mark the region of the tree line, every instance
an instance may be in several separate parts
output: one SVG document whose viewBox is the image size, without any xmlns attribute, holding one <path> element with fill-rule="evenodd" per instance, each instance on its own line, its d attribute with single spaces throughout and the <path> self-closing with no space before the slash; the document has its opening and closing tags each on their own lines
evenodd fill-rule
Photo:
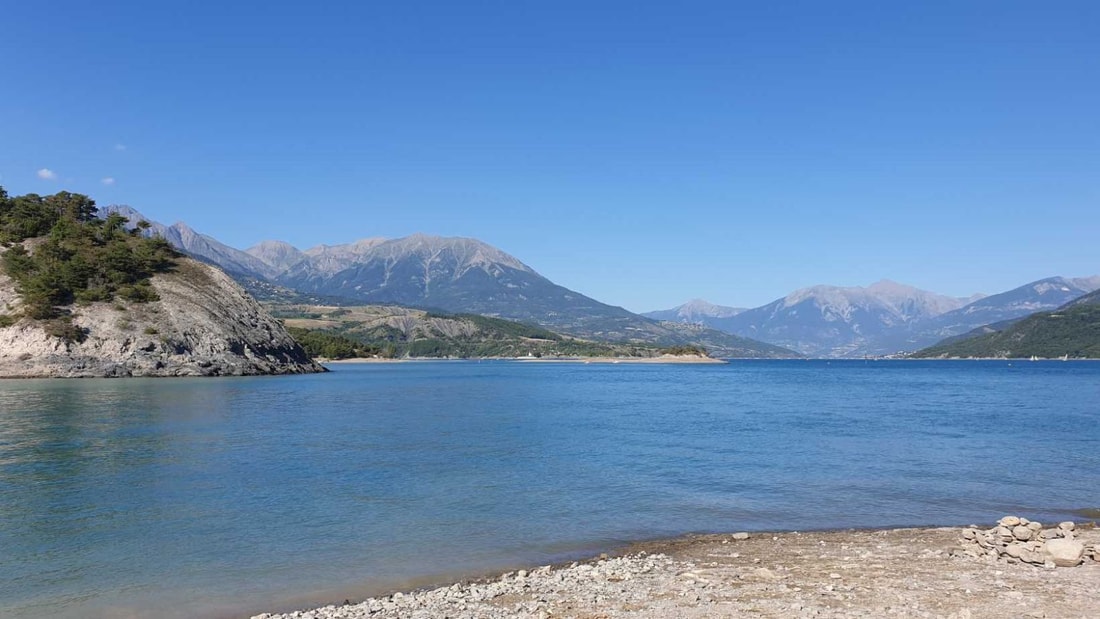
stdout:
<svg viewBox="0 0 1100 619">
<path fill-rule="evenodd" d="M 0 186 L 0 243 L 6 248 L 0 265 L 13 280 L 22 299 L 21 315 L 0 315 L 0 325 L 25 317 L 29 319 L 51 321 L 47 331 L 68 339 L 80 339 L 80 333 L 72 327 L 71 315 L 64 306 L 113 300 L 117 297 L 137 303 L 158 300 L 148 278 L 155 274 L 171 270 L 180 254 L 163 238 L 142 236 L 142 231 L 148 228 L 148 222 L 141 222 L 132 229 L 127 229 L 127 218 L 116 213 L 101 218 L 94 201 L 87 196 L 63 191 L 49 196 L 30 194 L 12 197 Z"/>
</svg>

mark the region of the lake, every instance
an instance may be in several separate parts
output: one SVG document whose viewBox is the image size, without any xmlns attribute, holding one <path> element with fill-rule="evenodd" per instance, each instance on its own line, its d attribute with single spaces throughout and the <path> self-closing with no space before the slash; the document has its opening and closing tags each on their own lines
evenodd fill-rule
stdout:
<svg viewBox="0 0 1100 619">
<path fill-rule="evenodd" d="M 1100 363 L 1001 361 L 735 361 L 727 365 L 553 364 L 497 361 L 343 365 L 326 375 L 253 378 L 0 381 L 0 617 L 229 617 L 334 602 L 463 576 L 582 557 L 632 541 L 699 532 L 989 523 L 1010 512 L 1049 522 L 1072 518 L 1075 510 L 1100 507 Z"/>
</svg>

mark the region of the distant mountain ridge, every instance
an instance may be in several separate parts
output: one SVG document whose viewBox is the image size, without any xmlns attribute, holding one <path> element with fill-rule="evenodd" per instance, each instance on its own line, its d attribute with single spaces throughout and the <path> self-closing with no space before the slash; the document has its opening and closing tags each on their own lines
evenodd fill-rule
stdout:
<svg viewBox="0 0 1100 619">
<path fill-rule="evenodd" d="M 529 323 L 581 338 L 662 345 L 702 344 L 716 356 L 784 356 L 793 351 L 816 357 L 854 357 L 891 355 L 916 350 L 987 325 L 1018 319 L 1034 312 L 1053 309 L 1100 287 L 1100 276 L 1077 278 L 1051 277 L 994 296 L 950 297 L 883 279 L 867 287 L 815 286 L 801 289 L 764 306 L 747 310 L 718 306 L 699 299 L 646 317 L 606 304 L 551 282 L 511 255 L 475 239 L 436 237 L 420 234 L 398 239 L 367 238 L 347 244 L 324 245 L 302 250 L 280 241 L 265 241 L 243 252 L 195 231 L 182 222 L 167 227 L 152 221 L 152 229 L 189 255 L 222 267 L 250 290 L 289 300 L 288 290 L 311 302 L 355 304 L 390 304 L 460 313 L 472 313 Z M 115 206 L 105 209 L 123 214 L 133 221 L 146 218 L 132 208 Z"/>
<path fill-rule="evenodd" d="M 955 337 L 914 353 L 916 358 L 1031 358 L 1100 358 L 1100 289 L 1072 300 L 1052 311 L 1041 311 L 1020 319 L 1005 321 L 973 331 L 964 336 Z M 1083 285 L 1093 285 L 1086 281 Z"/>
<path fill-rule="evenodd" d="M 921 321 L 964 306 L 968 300 L 938 294 L 887 280 L 883 280 L 866 287 L 815 286 L 798 290 L 767 305 L 739 313 L 732 317 L 707 321 L 708 326 L 729 332 L 791 348 L 812 356 L 845 357 L 888 354 L 895 351 L 893 340 L 899 339 Z"/>
<path fill-rule="evenodd" d="M 366 238 L 349 244 L 317 246 L 303 251 L 280 241 L 264 241 L 244 252 L 197 233 L 181 223 L 166 227 L 153 221 L 149 233 L 161 235 L 189 255 L 222 267 L 250 289 L 269 289 L 278 296 L 286 288 L 309 297 L 346 301 L 350 304 L 388 304 L 496 317 L 535 324 L 577 337 L 619 342 L 634 342 L 666 346 L 697 344 L 707 347 L 713 356 L 798 356 L 790 350 L 723 332 L 655 321 L 603 303 L 553 283 L 516 258 L 477 239 L 439 237 L 417 234 L 397 239 Z M 106 210 L 126 215 L 132 222 L 148 219 L 132 208 L 115 206 Z"/>
<path fill-rule="evenodd" d="M 1100 276 L 1079 278 L 1051 277 L 991 296 L 977 295 L 967 298 L 949 297 L 886 280 L 865 287 L 815 286 L 798 290 L 765 306 L 742 312 L 728 318 L 706 318 L 701 322 L 713 328 L 790 348 L 811 356 L 832 357 L 880 356 L 915 350 L 992 325 L 1004 325 L 1038 311 L 1055 309 L 1084 294 L 1100 288 Z"/>
<path fill-rule="evenodd" d="M 101 216 L 117 213 L 127 218 L 132 226 L 141 221 L 146 221 L 150 226 L 148 234 L 162 236 L 174 246 L 199 259 L 214 264 L 233 275 L 248 275 L 266 278 L 276 275 L 276 271 L 264 262 L 244 252 L 224 244 L 211 237 L 196 232 L 183 222 L 177 222 L 170 227 L 150 219 L 131 207 L 124 205 L 112 205 L 99 209 Z"/>
<path fill-rule="evenodd" d="M 1021 317 L 1040 311 L 1055 309 L 1083 295 L 1100 288 L 1100 276 L 1073 278 L 1057 276 L 1035 281 L 1005 292 L 985 297 L 956 310 L 942 314 L 931 321 L 931 327 L 952 335 L 963 332 L 967 326 L 971 328 Z"/>
<path fill-rule="evenodd" d="M 655 320 L 706 324 L 708 320 L 718 318 L 728 318 L 744 312 L 747 308 L 737 308 L 717 305 L 701 299 L 694 299 L 677 307 L 667 310 L 660 310 L 642 313 L 641 315 Z"/>
</svg>

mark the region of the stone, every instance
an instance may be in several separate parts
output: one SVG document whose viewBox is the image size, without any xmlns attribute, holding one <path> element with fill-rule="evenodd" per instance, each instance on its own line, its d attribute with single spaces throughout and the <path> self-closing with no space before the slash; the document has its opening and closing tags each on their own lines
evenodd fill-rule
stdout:
<svg viewBox="0 0 1100 619">
<path fill-rule="evenodd" d="M 1019 558 L 1024 550 L 1022 546 L 1018 544 L 1009 544 L 1005 550 L 1005 554 L 1010 557 Z"/>
<path fill-rule="evenodd" d="M 1009 515 L 1002 518 L 998 523 L 1001 527 L 1005 527 L 1010 528 L 1019 525 L 1021 522 L 1019 517 Z"/>
<path fill-rule="evenodd" d="M 767 580 L 777 580 L 780 578 L 776 573 L 769 569 L 764 567 L 760 567 L 753 571 L 754 575 L 760 578 Z"/>
<path fill-rule="evenodd" d="M 1084 545 L 1080 542 L 1076 540 L 1066 539 L 1053 539 L 1046 542 L 1044 546 L 1044 551 L 1055 566 L 1062 567 L 1073 567 L 1078 565 L 1082 562 L 1084 554 Z"/>
<path fill-rule="evenodd" d="M 962 533 L 963 539 L 968 540 L 974 540 L 977 536 L 977 532 L 973 529 L 964 529 Z"/>
<path fill-rule="evenodd" d="M 738 541 L 742 541 L 750 539 L 750 534 L 746 532 L 738 532 L 731 535 L 731 539 Z"/>
<path fill-rule="evenodd" d="M 1018 557 L 1020 560 L 1031 564 L 1041 565 L 1045 562 L 1046 558 L 1042 553 L 1029 550 L 1022 550 Z"/>
<path fill-rule="evenodd" d="M 1015 526 L 1012 530 L 1012 534 L 1017 540 L 1026 541 L 1030 540 L 1033 535 L 1032 530 L 1023 524 Z"/>
<path fill-rule="evenodd" d="M 1041 523 L 1036 521 L 1032 521 L 1026 524 L 1033 532 L 1037 532 L 1041 531 L 1043 527 Z"/>
<path fill-rule="evenodd" d="M 1066 521 L 1059 523 L 1058 528 L 1063 531 L 1075 531 L 1075 523 L 1071 521 Z"/>
</svg>

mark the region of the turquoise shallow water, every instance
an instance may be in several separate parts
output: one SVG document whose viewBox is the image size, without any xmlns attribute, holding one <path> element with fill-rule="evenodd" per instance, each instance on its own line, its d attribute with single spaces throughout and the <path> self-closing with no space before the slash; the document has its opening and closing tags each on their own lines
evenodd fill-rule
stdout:
<svg viewBox="0 0 1100 619">
<path fill-rule="evenodd" d="M 1025 362 L 743 361 L 720 366 L 678 366 L 436 362 L 338 367 L 328 375 L 241 379 L 0 381 L 0 617 L 227 617 L 355 597 L 451 576 L 561 560 L 630 541 L 702 531 L 866 527 L 987 522 L 1012 511 L 1048 521 L 1069 518 L 1073 510 L 1100 505 L 1100 363 Z"/>
</svg>

